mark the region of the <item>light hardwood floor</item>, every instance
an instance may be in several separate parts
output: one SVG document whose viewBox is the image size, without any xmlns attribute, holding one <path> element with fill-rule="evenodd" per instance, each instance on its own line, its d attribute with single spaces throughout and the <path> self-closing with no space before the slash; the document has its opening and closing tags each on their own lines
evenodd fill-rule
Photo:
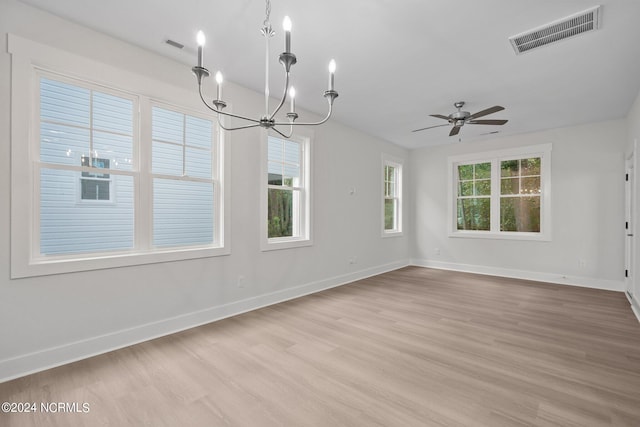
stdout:
<svg viewBox="0 0 640 427">
<path fill-rule="evenodd" d="M 21 414 L 0 414 L 1 426 L 427 426 L 640 426 L 640 326 L 622 293 L 411 267 L 392 272 L 65 366 L 0 384 L 0 402 L 87 402 L 89 413 Z"/>
</svg>

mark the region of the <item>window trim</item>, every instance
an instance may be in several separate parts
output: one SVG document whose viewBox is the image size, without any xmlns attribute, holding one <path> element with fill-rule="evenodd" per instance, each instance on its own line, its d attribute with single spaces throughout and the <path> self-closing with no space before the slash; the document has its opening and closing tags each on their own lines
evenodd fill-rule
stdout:
<svg viewBox="0 0 640 427">
<path fill-rule="evenodd" d="M 390 237 L 398 237 L 403 236 L 403 186 L 404 162 L 402 159 L 383 153 L 382 156 L 382 171 L 383 177 L 381 181 L 381 189 L 380 193 L 382 198 L 381 203 L 381 237 L 385 238 Z M 384 173 L 386 165 L 396 168 L 396 190 L 397 198 L 396 221 L 396 228 L 389 230 L 385 230 L 385 202 L 386 198 L 385 193 L 385 178 Z"/>
<path fill-rule="evenodd" d="M 300 226 L 301 236 L 268 238 L 268 190 L 269 186 L 268 181 L 268 136 L 283 139 L 280 135 L 270 133 L 266 130 L 262 129 L 260 134 L 261 138 L 260 163 L 260 247 L 261 251 L 279 250 L 309 246 L 313 246 L 312 225 L 313 199 L 312 183 L 313 159 L 312 147 L 313 131 L 308 129 L 296 128 L 292 137 L 287 138 L 302 145 L 301 186 L 293 188 L 301 192 L 303 198 L 300 208 L 300 215 L 301 221 Z"/>
<path fill-rule="evenodd" d="M 448 236 L 455 238 L 474 238 L 541 241 L 551 241 L 552 237 L 551 230 L 551 161 L 552 143 L 543 144 L 460 155 L 448 157 Z M 541 186 L 540 233 L 524 232 L 500 231 L 500 170 L 499 163 L 502 161 L 526 158 L 531 157 L 541 157 Z M 490 203 L 492 216 L 490 231 L 474 230 L 457 230 L 457 184 L 456 169 L 458 165 L 479 163 L 488 162 L 492 163 L 491 172 L 491 190 Z"/>
<path fill-rule="evenodd" d="M 36 205 L 39 192 L 34 177 L 39 165 L 38 133 L 39 118 L 37 84 L 41 72 L 54 76 L 79 81 L 108 92 L 112 90 L 138 98 L 138 105 L 134 112 L 136 118 L 134 136 L 140 140 L 134 144 L 134 157 L 141 163 L 150 161 L 151 133 L 151 101 L 167 105 L 175 105 L 177 99 L 181 110 L 205 112 L 193 92 L 147 76 L 131 72 L 8 33 L 8 51 L 11 55 L 11 90 L 13 94 L 29 94 L 29 96 L 11 96 L 11 266 L 10 275 L 11 279 L 192 259 L 226 255 L 230 254 L 230 208 L 228 187 L 230 179 L 229 154 L 225 147 L 224 134 L 214 119 L 210 117 L 214 125 L 214 140 L 220 153 L 216 164 L 219 169 L 219 191 L 221 203 L 217 211 L 218 219 L 224 223 L 218 229 L 220 233 L 220 244 L 216 247 L 187 247 L 155 248 L 139 246 L 141 233 L 149 233 L 140 214 L 140 205 L 145 204 L 150 209 L 149 185 L 140 176 L 141 165 L 134 165 L 133 171 L 113 170 L 111 174 L 132 176 L 139 191 L 135 201 L 134 226 L 134 250 L 43 256 L 34 253 L 38 231 L 32 227 L 39 222 Z M 76 70 L 82 70 L 83 75 L 78 75 Z M 148 115 L 139 113 L 148 110 Z"/>
</svg>

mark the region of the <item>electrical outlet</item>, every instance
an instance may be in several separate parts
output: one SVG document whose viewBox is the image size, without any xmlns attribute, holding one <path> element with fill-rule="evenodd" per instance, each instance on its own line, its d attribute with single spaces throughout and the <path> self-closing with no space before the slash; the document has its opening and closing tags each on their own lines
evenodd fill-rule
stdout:
<svg viewBox="0 0 640 427">
<path fill-rule="evenodd" d="M 581 268 L 585 268 L 587 264 L 586 260 L 582 259 L 579 259 L 578 262 L 578 266 Z"/>
<path fill-rule="evenodd" d="M 349 264 L 357 264 L 357 257 L 354 256 L 354 257 L 349 258 Z"/>
<path fill-rule="evenodd" d="M 436 255 L 440 255 L 441 253 L 440 249 L 439 248 L 435 248 L 434 250 L 434 254 Z"/>
<path fill-rule="evenodd" d="M 243 275 L 239 275 L 237 279 L 237 287 L 240 288 L 244 288 L 245 282 L 245 277 Z"/>
</svg>

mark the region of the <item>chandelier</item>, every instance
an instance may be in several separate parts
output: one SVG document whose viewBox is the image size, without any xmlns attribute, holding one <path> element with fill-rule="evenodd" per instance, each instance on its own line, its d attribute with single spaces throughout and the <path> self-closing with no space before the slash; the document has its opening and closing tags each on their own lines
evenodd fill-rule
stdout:
<svg viewBox="0 0 640 427">
<path fill-rule="evenodd" d="M 229 131 L 251 128 L 260 126 L 267 129 L 271 129 L 285 138 L 291 137 L 293 133 L 293 127 L 299 125 L 319 125 L 324 123 L 331 117 L 333 102 L 338 96 L 338 92 L 334 90 L 334 77 L 336 66 L 334 59 L 329 62 L 329 79 L 328 88 L 323 95 L 328 101 L 328 112 L 325 118 L 316 122 L 296 122 L 298 115 L 295 110 L 295 89 L 290 84 L 290 69 L 297 61 L 296 57 L 291 51 L 291 20 L 287 15 L 284 19 L 283 26 L 285 37 L 285 51 L 279 55 L 279 62 L 283 65 L 285 73 L 285 81 L 283 94 L 277 106 L 270 113 L 269 101 L 270 97 L 269 86 L 269 39 L 275 35 L 269 20 L 271 9 L 270 0 L 266 0 L 265 18 L 261 31 L 265 39 L 266 58 L 265 63 L 265 88 L 264 92 L 265 114 L 259 118 L 253 118 L 222 111 L 228 105 L 222 98 L 222 89 L 223 77 L 219 70 L 215 76 L 217 87 L 217 96 L 210 104 L 205 100 L 202 90 L 202 83 L 204 78 L 210 76 L 209 70 L 204 67 L 203 54 L 203 49 L 205 42 L 205 37 L 202 31 L 197 33 L 198 55 L 198 64 L 191 68 L 197 79 L 199 94 L 202 101 L 206 107 L 216 113 L 220 127 Z M 243 120 L 249 123 L 236 127 L 225 127 L 221 120 L 221 115 Z M 290 99 L 290 110 L 286 114 L 287 119 L 278 119 L 276 116 L 287 100 L 287 95 Z M 278 127 L 289 126 L 289 131 L 281 131 Z"/>
</svg>

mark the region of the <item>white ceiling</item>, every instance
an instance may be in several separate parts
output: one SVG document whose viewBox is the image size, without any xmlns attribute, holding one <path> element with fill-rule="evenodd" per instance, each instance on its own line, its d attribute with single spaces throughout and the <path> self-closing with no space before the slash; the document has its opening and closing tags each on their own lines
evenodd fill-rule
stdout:
<svg viewBox="0 0 640 427">
<path fill-rule="evenodd" d="M 465 126 L 459 136 L 464 142 L 486 137 L 483 133 L 500 131 L 499 135 L 509 135 L 625 117 L 640 89 L 640 0 L 601 0 L 597 3 L 580 0 L 317 0 L 272 0 L 271 22 L 278 33 L 272 41 L 272 93 L 280 93 L 282 82 L 277 56 L 284 46 L 280 22 L 288 14 L 293 21 L 292 50 L 299 59 L 291 71 L 297 91 L 297 105 L 323 115 L 327 103 L 321 96 L 327 85 L 327 64 L 332 57 L 337 60 L 336 87 L 341 96 L 336 100 L 333 119 L 388 141 L 410 148 L 457 142 L 459 137 L 448 137 L 449 127 L 442 127 L 415 133 L 410 130 L 445 123 L 428 114 L 448 114 L 455 110 L 452 104 L 459 100 L 468 102 L 464 110 L 474 112 L 500 104 L 507 109 L 484 118 L 510 120 L 505 126 Z M 207 36 L 205 64 L 211 70 L 222 69 L 226 79 L 262 93 L 264 82 L 264 40 L 259 32 L 265 13 L 265 2 L 261 0 L 55 0 L 23 0 L 27 3 L 184 63 L 187 71 L 195 61 L 195 32 L 201 28 Z M 509 44 L 508 37 L 584 10 L 597 4 L 603 5 L 602 25 L 600 30 L 517 56 Z M 185 44 L 183 52 L 164 43 L 168 38 Z"/>
</svg>

